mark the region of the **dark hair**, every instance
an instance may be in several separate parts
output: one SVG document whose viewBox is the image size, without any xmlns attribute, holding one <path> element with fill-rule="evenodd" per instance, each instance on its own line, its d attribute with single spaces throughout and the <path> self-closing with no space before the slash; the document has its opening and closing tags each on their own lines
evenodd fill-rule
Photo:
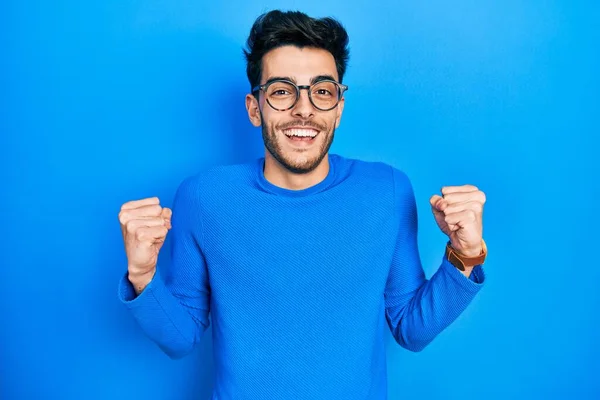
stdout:
<svg viewBox="0 0 600 400">
<path fill-rule="evenodd" d="M 291 11 L 283 12 L 279 10 L 273 10 L 258 17 L 252 27 L 246 43 L 248 50 L 243 50 L 247 63 L 246 71 L 251 88 L 259 84 L 262 72 L 262 58 L 270 50 L 286 45 L 293 45 L 300 48 L 305 47 L 314 47 L 329 51 L 333 56 L 335 61 L 340 83 L 342 82 L 349 56 L 348 43 L 348 34 L 340 22 L 330 17 L 316 19 L 298 11 Z"/>
</svg>

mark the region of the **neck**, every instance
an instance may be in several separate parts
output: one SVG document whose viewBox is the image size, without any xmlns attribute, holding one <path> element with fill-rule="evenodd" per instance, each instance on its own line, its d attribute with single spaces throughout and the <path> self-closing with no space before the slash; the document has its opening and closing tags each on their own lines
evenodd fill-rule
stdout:
<svg viewBox="0 0 600 400">
<path fill-rule="evenodd" d="M 329 171 L 329 164 L 328 155 L 325 156 L 321 162 L 315 169 L 308 173 L 300 174 L 289 171 L 284 167 L 266 150 L 265 156 L 264 175 L 266 180 L 277 186 L 287 189 L 294 190 L 301 190 L 316 185 L 325 179 Z"/>
</svg>

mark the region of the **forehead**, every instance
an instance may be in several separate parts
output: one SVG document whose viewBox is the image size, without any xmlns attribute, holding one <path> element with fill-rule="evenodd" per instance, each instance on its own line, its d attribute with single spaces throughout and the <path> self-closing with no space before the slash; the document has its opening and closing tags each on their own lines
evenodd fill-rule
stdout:
<svg viewBox="0 0 600 400">
<path fill-rule="evenodd" d="M 309 47 L 300 48 L 293 46 L 282 46 L 268 52 L 263 56 L 262 69 L 262 77 L 261 82 L 264 82 L 272 77 L 290 77 L 295 79 L 297 84 L 308 84 L 311 77 L 322 75 L 330 75 L 339 81 L 334 56 L 327 50 Z"/>
</svg>

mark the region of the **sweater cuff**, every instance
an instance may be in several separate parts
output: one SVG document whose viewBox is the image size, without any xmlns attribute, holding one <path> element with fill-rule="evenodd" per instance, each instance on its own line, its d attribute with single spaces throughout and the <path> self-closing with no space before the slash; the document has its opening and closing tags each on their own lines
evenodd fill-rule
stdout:
<svg viewBox="0 0 600 400">
<path fill-rule="evenodd" d="M 458 285 L 464 289 L 470 292 L 478 292 L 481 288 L 485 280 L 485 274 L 482 266 L 478 265 L 474 267 L 468 279 L 451 263 L 445 255 L 443 255 L 441 267 L 454 281 Z"/>
<path fill-rule="evenodd" d="M 128 278 L 128 274 L 126 271 L 121 277 L 118 289 L 118 296 L 121 302 L 127 307 L 131 309 L 140 305 L 143 303 L 147 302 L 151 291 L 155 291 L 162 292 L 164 288 L 164 284 L 157 270 L 152 279 L 140 294 L 136 295 L 134 288 Z"/>
<path fill-rule="evenodd" d="M 469 279 L 475 283 L 479 284 L 483 284 L 485 280 L 485 274 L 483 268 L 484 267 L 480 264 L 481 265 L 476 265 L 472 270 L 471 275 L 470 273 Z"/>
</svg>

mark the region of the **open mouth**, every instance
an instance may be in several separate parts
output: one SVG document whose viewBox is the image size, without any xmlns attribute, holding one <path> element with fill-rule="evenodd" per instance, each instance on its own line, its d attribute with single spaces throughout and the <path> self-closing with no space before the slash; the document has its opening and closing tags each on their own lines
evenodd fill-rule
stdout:
<svg viewBox="0 0 600 400">
<path fill-rule="evenodd" d="M 286 129 L 282 131 L 290 141 L 300 144 L 301 143 L 306 143 L 308 144 L 314 142 L 315 139 L 319 132 L 317 130 L 309 128 L 308 129 L 304 128 L 303 129 L 297 128 L 293 128 L 289 129 Z"/>
</svg>

